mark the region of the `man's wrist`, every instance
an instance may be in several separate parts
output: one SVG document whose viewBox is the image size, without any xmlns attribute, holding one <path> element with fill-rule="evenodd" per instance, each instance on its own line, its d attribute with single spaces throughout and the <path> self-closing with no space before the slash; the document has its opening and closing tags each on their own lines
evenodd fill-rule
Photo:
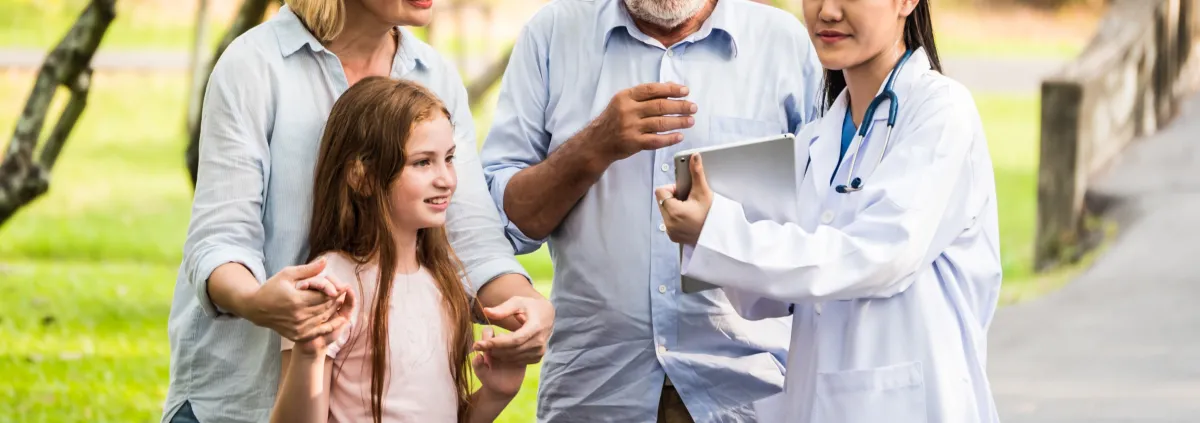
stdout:
<svg viewBox="0 0 1200 423">
<path fill-rule="evenodd" d="M 567 143 L 568 159 L 570 168 L 582 169 L 589 175 L 600 175 L 615 161 L 610 153 L 604 149 L 605 145 L 601 140 L 594 139 L 599 133 L 596 126 L 588 126 Z"/>
</svg>

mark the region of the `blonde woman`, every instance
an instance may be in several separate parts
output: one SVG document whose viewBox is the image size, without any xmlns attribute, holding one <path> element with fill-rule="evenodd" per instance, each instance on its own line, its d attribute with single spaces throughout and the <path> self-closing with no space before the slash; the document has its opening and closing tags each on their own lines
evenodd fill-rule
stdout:
<svg viewBox="0 0 1200 423">
<path fill-rule="evenodd" d="M 447 238 L 463 263 L 466 288 L 485 307 L 484 314 L 496 324 L 515 332 L 498 335 L 486 343 L 492 360 L 513 365 L 539 362 L 554 320 L 553 306 L 533 289 L 505 237 L 499 215 L 487 191 L 475 147 L 475 136 L 464 87 L 456 70 L 433 49 L 413 36 L 405 27 L 426 25 L 431 19 L 432 0 L 288 0 L 275 16 L 236 39 L 219 60 L 211 77 L 202 116 L 199 171 L 191 219 L 168 326 L 171 349 L 170 381 L 162 422 L 267 422 L 280 381 L 280 337 L 302 344 L 344 328 L 349 321 L 339 309 L 352 281 L 339 281 L 326 270 L 324 260 L 306 264 L 314 176 L 321 134 L 332 105 L 348 88 L 366 77 L 379 76 L 416 81 L 445 102 L 454 128 L 458 185 L 446 217 Z"/>
</svg>

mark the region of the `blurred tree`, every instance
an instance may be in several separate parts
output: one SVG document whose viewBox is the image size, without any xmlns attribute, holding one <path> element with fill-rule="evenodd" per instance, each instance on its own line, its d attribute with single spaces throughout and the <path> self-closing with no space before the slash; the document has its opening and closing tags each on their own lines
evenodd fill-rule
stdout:
<svg viewBox="0 0 1200 423">
<path fill-rule="evenodd" d="M 66 35 L 47 56 L 39 71 L 29 97 L 16 125 L 13 137 L 0 163 L 0 225 L 6 222 L 19 209 L 47 191 L 50 180 L 50 173 L 62 148 L 86 105 L 92 75 L 91 60 L 115 15 L 115 0 L 91 0 Z M 48 111 L 59 86 L 65 87 L 69 92 L 69 100 L 40 149 L 40 155 L 34 161 L 34 152 L 38 146 Z"/>
<path fill-rule="evenodd" d="M 485 96 L 488 90 L 498 82 L 503 76 L 512 53 L 511 45 L 505 52 L 505 53 L 491 63 L 482 74 L 470 82 L 467 86 L 469 105 L 473 110 L 477 107 Z"/>
<path fill-rule="evenodd" d="M 198 0 L 195 22 L 195 38 L 189 63 L 192 70 L 190 77 L 190 87 L 188 99 L 186 122 L 189 136 L 194 128 L 198 127 L 201 106 L 208 74 L 211 68 L 206 51 L 205 41 L 207 37 L 207 0 Z"/>
<path fill-rule="evenodd" d="M 193 78 L 189 101 L 187 107 L 187 120 L 188 142 L 185 157 L 192 184 L 196 183 L 199 151 L 200 121 L 201 111 L 206 87 L 213 68 L 217 60 L 228 46 L 239 36 L 256 25 L 262 22 L 266 14 L 270 0 L 244 0 L 233 22 L 217 47 L 214 54 L 206 60 L 201 59 L 198 52 L 193 52 Z M 204 36 L 201 22 L 205 19 L 201 15 L 197 20 L 199 27 L 197 33 L 196 49 L 202 49 Z M 201 5 L 198 11 L 203 16 L 205 1 L 201 0 Z"/>
</svg>

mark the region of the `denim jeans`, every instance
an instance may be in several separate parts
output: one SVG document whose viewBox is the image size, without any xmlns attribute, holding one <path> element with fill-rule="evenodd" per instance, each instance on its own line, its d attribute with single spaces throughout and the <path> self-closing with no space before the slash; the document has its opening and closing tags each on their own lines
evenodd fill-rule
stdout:
<svg viewBox="0 0 1200 423">
<path fill-rule="evenodd" d="M 179 409 L 171 419 L 169 423 L 199 423 L 188 401 L 185 401 Z"/>
</svg>

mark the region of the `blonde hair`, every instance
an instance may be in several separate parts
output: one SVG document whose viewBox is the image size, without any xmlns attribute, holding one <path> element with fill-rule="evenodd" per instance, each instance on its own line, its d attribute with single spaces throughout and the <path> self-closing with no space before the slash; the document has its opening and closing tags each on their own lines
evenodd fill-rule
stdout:
<svg viewBox="0 0 1200 423">
<path fill-rule="evenodd" d="M 344 28 L 345 12 L 344 0 L 285 0 L 286 4 L 317 39 L 323 43 L 331 41 L 337 37 Z"/>
</svg>

